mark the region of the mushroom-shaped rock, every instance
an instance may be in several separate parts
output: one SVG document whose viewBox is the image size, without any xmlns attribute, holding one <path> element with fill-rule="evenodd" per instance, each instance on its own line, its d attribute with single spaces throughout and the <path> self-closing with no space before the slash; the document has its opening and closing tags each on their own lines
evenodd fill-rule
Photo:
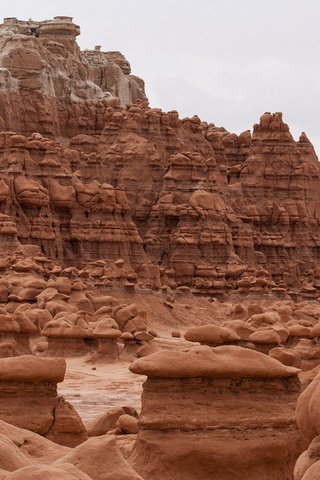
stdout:
<svg viewBox="0 0 320 480">
<path fill-rule="evenodd" d="M 280 362 L 258 352 L 248 349 L 232 345 L 211 348 L 206 346 L 194 347 L 188 350 L 175 352 L 167 351 L 163 351 L 147 357 L 136 360 L 129 368 L 131 372 L 152 377 L 184 378 L 193 377 L 221 377 L 225 376 L 229 378 L 248 377 L 271 378 L 277 377 L 284 378 L 296 375 L 299 370 L 293 367 L 284 366 Z"/>
<path fill-rule="evenodd" d="M 224 343 L 232 343 L 236 342 L 240 340 L 240 336 L 233 330 L 229 328 L 224 327 L 220 327 L 216 325 L 202 325 L 204 326 L 195 327 L 188 329 L 185 333 L 184 338 L 189 341 L 194 342 L 198 342 L 202 344 L 209 345 L 220 345 Z"/>
<path fill-rule="evenodd" d="M 122 332 L 118 328 L 118 326 L 114 319 L 105 316 L 101 318 L 96 323 L 93 332 L 93 337 L 98 340 L 98 352 L 99 354 L 113 358 L 117 358 L 119 354 L 117 343 L 117 339 L 121 336 Z"/>
<path fill-rule="evenodd" d="M 82 328 L 67 321 L 62 318 L 55 320 L 53 320 L 45 324 L 41 332 L 41 334 L 47 337 L 48 341 L 48 353 L 66 355 L 75 355 L 87 352 L 87 347 L 84 341 L 85 338 L 92 338 L 92 330 Z"/>
<path fill-rule="evenodd" d="M 53 203 L 55 207 L 65 210 L 71 209 L 74 205 L 75 201 L 75 191 L 72 185 L 64 186 L 52 178 L 50 181 L 50 195 Z"/>
<path fill-rule="evenodd" d="M 21 175 L 15 178 L 14 185 L 15 193 L 20 204 L 26 206 L 31 207 L 35 206 L 40 207 L 48 204 L 49 198 L 48 191 L 36 180 L 29 179 Z"/>
<path fill-rule="evenodd" d="M 4 314 L 0 314 L 0 328 L 1 338 L 3 338 L 8 334 L 10 334 L 20 332 L 20 327 L 17 321 L 10 315 Z"/>
<path fill-rule="evenodd" d="M 184 351 L 162 351 L 135 361 L 130 367 L 131 372 L 148 376 L 143 385 L 142 408 L 137 439 L 129 461 L 142 477 L 151 479 L 156 471 L 156 478 L 184 478 L 190 480 L 196 478 L 211 480 L 214 476 L 228 480 L 241 479 L 244 471 L 247 479 L 258 480 L 267 472 L 266 478 L 290 478 L 295 460 L 301 451 L 301 438 L 295 424 L 294 407 L 301 387 L 297 376 L 298 369 L 286 366 L 268 356 L 253 350 L 236 346 L 222 346 L 214 348 L 200 346 Z M 237 461 L 233 465 L 229 460 L 236 455 Z"/>
<path fill-rule="evenodd" d="M 130 341 L 134 341 L 134 335 L 129 332 L 123 332 L 121 335 L 120 339 L 124 341 L 125 342 Z"/>
<path fill-rule="evenodd" d="M 23 355 L 18 357 L 4 358 L 0 359 L 0 418 L 14 425 L 28 429 L 37 433 L 45 435 L 50 429 L 54 421 L 54 411 L 57 399 L 57 383 L 62 382 L 64 378 L 66 366 L 65 360 L 61 359 L 38 358 L 31 355 Z"/>
<path fill-rule="evenodd" d="M 21 334 L 22 333 L 29 334 L 34 334 L 38 333 L 38 329 L 37 328 L 24 312 L 18 312 L 16 311 L 13 316 L 14 320 L 16 320 L 19 325 Z"/>
<path fill-rule="evenodd" d="M 66 368 L 66 362 L 62 359 L 43 359 L 27 355 L 26 356 L 14 357 L 16 358 L 1 359 L 0 364 L 1 367 L 0 372 L 0 381 L 12 381 L 31 382 L 35 383 L 40 382 L 51 382 L 58 383 L 63 381 Z"/>
<path fill-rule="evenodd" d="M 0 337 L 1 341 L 15 341 L 15 351 L 18 355 L 31 353 L 30 342 L 29 335 L 37 332 L 37 329 L 33 323 L 21 312 L 13 315 L 0 314 Z"/>
<path fill-rule="evenodd" d="M 37 303 L 39 308 L 43 308 L 44 307 L 46 303 L 54 298 L 59 294 L 58 290 L 54 287 L 47 287 L 47 288 L 37 295 Z"/>
</svg>

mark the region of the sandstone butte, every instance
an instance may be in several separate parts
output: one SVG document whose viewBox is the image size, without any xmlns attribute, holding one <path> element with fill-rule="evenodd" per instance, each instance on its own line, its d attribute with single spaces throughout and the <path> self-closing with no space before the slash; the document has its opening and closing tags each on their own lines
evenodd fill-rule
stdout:
<svg viewBox="0 0 320 480">
<path fill-rule="evenodd" d="M 280 112 L 264 112 L 253 128 L 238 135 L 196 116 L 181 119 L 175 109 L 167 112 L 149 105 L 143 80 L 132 74 L 130 64 L 120 52 L 106 51 L 99 45 L 81 52 L 76 40 L 80 30 L 71 17 L 61 16 L 38 22 L 6 18 L 0 26 L 0 480 L 314 480 L 320 478 L 319 368 L 320 364 L 320 166 L 314 149 L 304 132 L 295 141 Z"/>
</svg>

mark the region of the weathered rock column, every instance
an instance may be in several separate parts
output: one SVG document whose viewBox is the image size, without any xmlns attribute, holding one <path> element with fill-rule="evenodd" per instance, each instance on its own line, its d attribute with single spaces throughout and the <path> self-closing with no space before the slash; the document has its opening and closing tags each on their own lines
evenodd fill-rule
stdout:
<svg viewBox="0 0 320 480">
<path fill-rule="evenodd" d="M 291 478 L 295 460 L 303 448 L 301 439 L 294 420 L 294 410 L 300 387 L 296 368 L 284 366 L 279 362 L 258 352 L 236 346 L 223 346 L 218 348 L 200 347 L 178 352 L 161 352 L 135 361 L 129 369 L 134 373 L 148 375 L 143 387 L 139 434 L 130 460 L 135 469 L 147 480 L 193 480 L 197 479 L 206 480 L 283 480 Z"/>
<path fill-rule="evenodd" d="M 0 419 L 18 427 L 26 429 L 44 436 L 57 443 L 73 447 L 86 440 L 86 430 L 81 419 L 72 405 L 65 401 L 63 397 L 59 397 L 57 391 L 57 384 L 63 381 L 67 364 L 64 359 L 38 358 L 31 355 L 24 355 L 17 357 L 0 359 Z"/>
</svg>

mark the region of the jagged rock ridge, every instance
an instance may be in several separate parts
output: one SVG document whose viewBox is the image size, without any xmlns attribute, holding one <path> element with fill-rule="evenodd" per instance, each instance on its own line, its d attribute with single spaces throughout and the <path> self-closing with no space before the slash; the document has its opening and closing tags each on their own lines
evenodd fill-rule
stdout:
<svg viewBox="0 0 320 480">
<path fill-rule="evenodd" d="M 238 136 L 195 117 L 180 120 L 177 111 L 166 112 L 148 106 L 142 81 L 131 75 L 128 62 L 117 52 L 101 52 L 99 46 L 94 50 L 81 52 L 76 42 L 79 30 L 70 17 L 56 17 L 44 22 L 24 22 L 8 18 L 0 28 L 0 61 L 1 71 L 0 112 L 2 132 L 0 136 L 0 186 L 1 242 L 5 250 L 20 244 L 37 244 L 45 255 L 61 264 L 82 266 L 91 261 L 124 259 L 127 267 L 155 289 L 163 285 L 191 287 L 195 292 L 206 292 L 217 295 L 227 291 L 259 293 L 272 290 L 279 295 L 298 287 L 303 298 L 317 298 L 319 286 L 319 164 L 313 148 L 304 133 L 296 143 L 279 113 L 262 115 L 260 122 Z"/>
<path fill-rule="evenodd" d="M 94 133 L 103 127 L 103 117 L 106 106 L 105 99 L 118 98 L 122 107 L 140 98 L 145 98 L 144 83 L 140 78 L 131 75 L 130 64 L 120 52 L 102 52 L 99 45 L 93 50 L 82 52 L 75 41 L 81 30 L 72 22 L 72 17 L 58 16 L 51 20 L 40 22 L 30 21 L 21 21 L 14 18 L 6 18 L 0 28 L 0 83 L 2 92 L 0 96 L 1 120 L 0 124 L 2 128 L 23 132 L 39 132 L 46 135 L 68 136 L 80 131 Z"/>
</svg>

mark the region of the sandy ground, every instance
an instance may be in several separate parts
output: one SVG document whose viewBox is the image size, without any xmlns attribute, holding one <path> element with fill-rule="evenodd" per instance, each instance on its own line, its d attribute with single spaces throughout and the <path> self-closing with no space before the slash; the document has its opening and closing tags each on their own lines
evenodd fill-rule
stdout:
<svg viewBox="0 0 320 480">
<path fill-rule="evenodd" d="M 96 416 L 116 406 L 131 406 L 135 408 L 140 412 L 141 404 L 141 400 L 142 384 L 145 378 L 131 373 L 128 369 L 130 362 L 105 362 L 99 361 L 94 364 L 90 363 L 83 357 L 77 357 L 75 358 L 67 358 L 67 371 L 64 382 L 58 386 L 58 392 L 65 397 L 65 399 L 72 403 L 86 425 Z"/>
</svg>

